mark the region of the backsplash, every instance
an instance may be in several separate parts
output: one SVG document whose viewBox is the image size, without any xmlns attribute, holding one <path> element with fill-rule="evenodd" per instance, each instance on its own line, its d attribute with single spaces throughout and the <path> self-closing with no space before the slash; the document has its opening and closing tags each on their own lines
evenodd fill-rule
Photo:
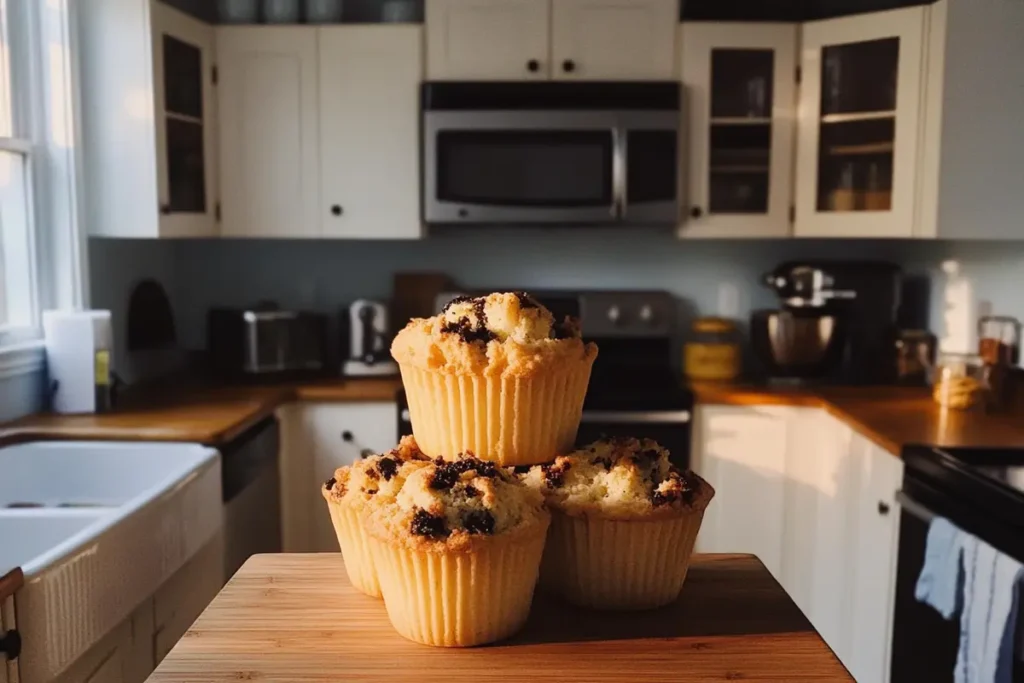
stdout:
<svg viewBox="0 0 1024 683">
<path fill-rule="evenodd" d="M 1009 243 L 934 242 L 874 240 L 679 241 L 671 234 L 656 231 L 600 230 L 489 229 L 476 232 L 464 230 L 412 242 L 358 241 L 255 241 L 241 240 L 177 241 L 90 240 L 93 306 L 113 309 L 117 330 L 117 346 L 123 350 L 127 298 L 134 281 L 149 275 L 166 285 L 174 306 L 179 339 L 187 348 L 202 348 L 205 342 L 205 311 L 214 305 L 243 306 L 271 299 L 282 305 L 333 313 L 356 298 L 388 298 L 395 271 L 444 271 L 465 287 L 667 289 L 683 301 L 683 315 L 718 313 L 723 287 L 735 289 L 725 312 L 744 320 L 753 309 L 778 305 L 772 294 L 759 284 L 761 275 L 782 260 L 809 258 L 874 258 L 894 261 L 925 282 L 923 319 L 907 321 L 939 328 L 942 318 L 942 261 L 955 257 L 971 281 L 979 311 L 989 302 L 996 312 L 1024 317 L 1024 304 L 1019 303 L 1019 271 L 1024 262 L 1024 245 Z"/>
</svg>

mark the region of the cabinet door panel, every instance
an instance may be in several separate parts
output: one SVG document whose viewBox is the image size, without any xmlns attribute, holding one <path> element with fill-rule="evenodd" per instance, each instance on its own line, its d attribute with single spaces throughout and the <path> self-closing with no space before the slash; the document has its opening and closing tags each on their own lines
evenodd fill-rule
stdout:
<svg viewBox="0 0 1024 683">
<path fill-rule="evenodd" d="M 687 90 L 688 121 L 685 127 L 690 130 L 690 146 L 684 158 L 689 166 L 689 195 L 691 206 L 700 210 L 700 215 L 687 221 L 680 234 L 684 237 L 773 237 L 789 235 L 796 114 L 795 71 L 798 27 L 788 24 L 720 24 L 697 22 L 682 24 L 681 33 L 683 82 Z"/>
<path fill-rule="evenodd" d="M 222 235 L 234 237 L 314 237 L 319 235 L 318 192 L 317 46 L 315 29 L 302 27 L 225 27 L 218 29 L 217 41 L 221 127 Z"/>
<path fill-rule="evenodd" d="M 323 236 L 340 238 L 413 239 L 421 237 L 419 151 L 419 108 L 418 87 L 422 79 L 422 28 L 416 25 L 368 26 L 319 28 L 319 84 L 321 145 L 320 156 L 321 207 L 320 214 Z"/>
<path fill-rule="evenodd" d="M 915 7 L 804 24 L 797 171 L 797 220 L 795 229 L 797 236 L 858 237 L 909 237 L 913 235 L 918 176 L 918 134 L 924 83 L 923 55 L 927 8 Z"/>
<path fill-rule="evenodd" d="M 818 409 L 793 409 L 788 423 L 789 437 L 787 442 L 782 576 L 780 582 L 800 609 L 809 617 L 813 610 L 813 580 L 815 569 L 815 541 L 818 510 L 820 454 L 822 450 L 827 424 L 832 418 Z"/>
<path fill-rule="evenodd" d="M 213 86 L 214 28 L 156 0 L 150 2 L 152 35 L 157 156 L 157 173 L 161 237 L 206 237 L 217 234 L 216 206 L 219 199 L 217 157 L 217 105 Z"/>
<path fill-rule="evenodd" d="M 397 444 L 397 405 L 393 403 L 373 403 L 369 404 L 320 404 L 306 407 L 307 424 L 312 430 L 314 444 L 311 477 L 306 490 L 316 491 L 339 467 L 357 462 L 365 451 L 379 453 L 388 451 Z M 319 495 L 307 497 L 310 506 L 310 541 L 306 551 L 319 552 L 338 551 L 338 542 L 325 503 Z"/>
<path fill-rule="evenodd" d="M 678 3 L 674 0 L 556 0 L 552 5 L 552 74 L 555 79 L 568 80 L 669 80 L 675 77 L 675 44 L 678 21 Z"/>
<path fill-rule="evenodd" d="M 896 563 L 899 529 L 899 514 L 894 495 L 902 484 L 903 474 L 902 460 L 861 437 L 856 438 L 863 443 L 860 449 L 861 486 L 856 511 L 858 529 L 852 557 L 855 574 L 852 589 L 854 597 L 851 622 L 853 627 L 850 645 L 852 661 L 846 664 L 856 680 L 885 682 L 889 680 L 893 608 L 895 592 Z"/>
<path fill-rule="evenodd" d="M 781 576 L 782 558 L 784 478 L 787 431 L 786 408 L 712 406 L 698 408 L 700 442 L 697 469 L 716 489 L 716 495 L 706 513 L 699 539 L 700 552 L 731 552 L 755 554 L 776 577 Z"/>
<path fill-rule="evenodd" d="M 429 80 L 546 80 L 549 74 L 550 8 L 549 0 L 429 0 L 426 4 L 425 22 L 427 33 L 427 75 Z"/>
</svg>

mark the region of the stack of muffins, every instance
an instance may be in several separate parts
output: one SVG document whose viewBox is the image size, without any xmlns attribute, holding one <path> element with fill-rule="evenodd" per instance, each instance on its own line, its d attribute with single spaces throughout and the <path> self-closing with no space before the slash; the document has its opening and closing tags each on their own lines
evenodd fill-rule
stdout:
<svg viewBox="0 0 1024 683">
<path fill-rule="evenodd" d="M 414 320 L 396 336 L 391 350 L 402 371 L 414 433 L 391 451 L 337 470 L 323 488 L 350 580 L 359 591 L 383 599 L 392 624 L 405 638 L 435 646 L 473 646 L 509 637 L 525 624 L 536 584 L 576 605 L 602 609 L 644 609 L 667 604 L 679 596 L 703 513 L 715 492 L 702 478 L 671 466 L 668 453 L 653 441 L 628 438 L 606 439 L 572 453 L 597 346 L 584 343 L 574 320 L 555 321 L 551 313 L 526 293 L 506 293 L 452 301 L 437 317 Z"/>
</svg>

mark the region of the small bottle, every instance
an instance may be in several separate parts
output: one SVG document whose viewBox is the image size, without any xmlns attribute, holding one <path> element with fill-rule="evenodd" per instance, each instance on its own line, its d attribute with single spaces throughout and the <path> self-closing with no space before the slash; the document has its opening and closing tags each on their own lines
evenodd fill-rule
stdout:
<svg viewBox="0 0 1024 683">
<path fill-rule="evenodd" d="M 838 186 L 831 192 L 831 210 L 838 211 L 848 212 L 857 210 L 857 193 L 855 189 L 854 174 L 854 167 L 852 163 L 848 163 L 844 166 L 840 176 Z"/>
</svg>

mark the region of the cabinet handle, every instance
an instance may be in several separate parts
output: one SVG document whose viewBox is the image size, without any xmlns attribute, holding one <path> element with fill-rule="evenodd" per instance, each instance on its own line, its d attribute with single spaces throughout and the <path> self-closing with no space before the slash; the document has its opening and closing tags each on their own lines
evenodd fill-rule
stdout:
<svg viewBox="0 0 1024 683">
<path fill-rule="evenodd" d="M 570 73 L 576 70 L 576 65 L 574 61 L 568 59 L 563 62 L 562 67 L 565 72 Z"/>
<path fill-rule="evenodd" d="M 0 637 L 0 653 L 3 653 L 7 661 L 17 659 L 21 652 L 22 646 L 21 636 L 17 630 L 10 630 Z"/>
<path fill-rule="evenodd" d="M 331 208 L 331 213 L 335 216 L 341 216 L 343 213 L 343 209 L 341 205 L 334 204 Z"/>
<path fill-rule="evenodd" d="M 160 213 L 163 215 L 168 215 L 172 213 L 171 208 L 169 204 L 162 204 L 159 208 Z"/>
<path fill-rule="evenodd" d="M 341 439 L 346 442 L 351 442 L 355 439 L 353 435 L 350 431 L 346 430 L 341 433 Z"/>
<path fill-rule="evenodd" d="M 888 515 L 890 511 L 890 505 L 883 501 L 879 501 L 877 506 L 878 512 L 882 516 Z"/>
<path fill-rule="evenodd" d="M 532 59 L 527 62 L 527 67 L 528 71 L 533 72 L 538 72 L 540 68 L 540 63 L 537 59 Z"/>
<path fill-rule="evenodd" d="M 695 206 L 690 209 L 690 216 L 695 219 L 702 217 L 703 213 L 702 207 Z"/>
</svg>

